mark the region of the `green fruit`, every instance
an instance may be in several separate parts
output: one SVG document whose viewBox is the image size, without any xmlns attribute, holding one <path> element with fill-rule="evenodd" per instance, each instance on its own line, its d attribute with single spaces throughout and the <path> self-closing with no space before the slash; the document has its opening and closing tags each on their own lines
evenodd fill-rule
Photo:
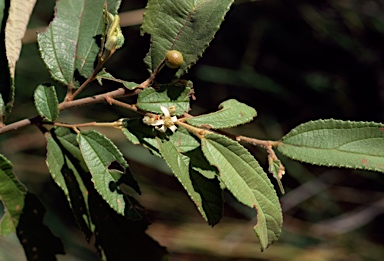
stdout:
<svg viewBox="0 0 384 261">
<path fill-rule="evenodd" d="M 165 60 L 166 65 L 170 68 L 175 69 L 179 67 L 180 67 L 183 62 L 183 56 L 179 51 L 175 50 L 171 50 L 167 52 Z"/>
</svg>

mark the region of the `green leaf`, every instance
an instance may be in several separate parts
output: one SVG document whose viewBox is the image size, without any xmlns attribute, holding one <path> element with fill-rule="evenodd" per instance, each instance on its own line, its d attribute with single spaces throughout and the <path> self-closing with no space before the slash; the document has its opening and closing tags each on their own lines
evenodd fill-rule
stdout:
<svg viewBox="0 0 384 261">
<path fill-rule="evenodd" d="M 183 55 L 184 60 L 175 77 L 179 77 L 188 71 L 188 70 L 201 56 L 213 38 L 223 20 L 225 15 L 234 1 L 232 0 L 186 0 L 182 1 L 162 0 L 150 0 L 147 5 L 141 30 L 142 34 L 146 33 L 151 35 L 151 48 L 145 59 L 146 64 L 151 72 L 158 67 L 168 51 L 173 49 L 180 51 Z"/>
<path fill-rule="evenodd" d="M 123 215 L 130 210 L 126 205 L 124 195 L 117 187 L 120 183 L 120 179 L 124 175 L 130 175 L 128 168 L 128 164 L 121 153 L 111 141 L 103 135 L 95 131 L 91 131 L 79 133 L 77 137 L 82 155 L 86 164 L 92 175 L 94 184 L 96 189 L 108 204 L 117 212 Z M 122 173 L 119 178 L 118 178 L 110 173 L 110 167 L 115 161 L 118 166 L 123 169 Z"/>
<path fill-rule="evenodd" d="M 177 131 L 170 136 L 169 138 L 172 143 L 176 146 L 179 152 L 186 153 L 186 152 L 194 150 L 200 146 L 200 144 L 198 140 L 188 132 L 185 128 L 181 127 L 178 127 Z"/>
<path fill-rule="evenodd" d="M 155 131 L 154 127 L 149 126 L 143 123 L 141 119 L 135 118 L 137 119 L 126 119 L 123 123 L 124 127 L 122 130 L 127 139 L 132 143 L 136 145 L 140 144 L 149 149 L 151 153 L 159 157 L 161 157 L 159 152 L 158 143 L 156 140 L 156 135 L 162 135 L 156 131 Z"/>
<path fill-rule="evenodd" d="M 26 188 L 21 184 L 13 173 L 11 162 L 4 157 L 4 156 L 0 154 L 0 198 L 2 201 L 6 211 L 0 223 L 0 231 L 3 236 L 16 231 L 24 206 L 24 201 L 27 194 Z"/>
<path fill-rule="evenodd" d="M 284 136 L 281 142 L 278 146 L 278 150 L 285 155 L 293 159 L 318 165 L 344 167 L 384 172 L 384 124 L 371 122 L 354 122 L 329 119 L 330 120 L 323 120 L 311 121 L 298 126 Z"/>
<path fill-rule="evenodd" d="M 281 181 L 282 175 L 285 173 L 283 172 L 282 174 L 282 165 L 280 160 L 276 159 L 274 160 L 270 157 L 268 158 L 269 164 L 269 171 L 273 176 L 278 184 L 280 191 L 283 194 L 285 194 L 285 191 Z"/>
<path fill-rule="evenodd" d="M 162 114 L 160 107 L 161 106 L 168 108 L 172 106 L 176 106 L 176 111 L 173 115 L 181 115 L 189 110 L 189 100 L 191 89 L 181 84 L 177 84 L 173 85 L 168 85 L 163 88 L 157 90 L 151 87 L 143 90 L 138 96 L 138 100 L 137 105 L 140 109 L 158 114 Z"/>
<path fill-rule="evenodd" d="M 210 164 L 205 157 L 200 147 L 183 153 L 190 158 L 191 164 L 191 168 L 205 177 L 209 179 L 213 179 L 218 175 L 218 171 L 217 168 L 211 165 Z"/>
<path fill-rule="evenodd" d="M 58 100 L 56 93 L 55 87 L 51 85 L 50 86 L 40 85 L 35 89 L 34 96 L 35 106 L 40 116 L 51 122 L 55 120 L 58 116 L 59 115 Z"/>
<path fill-rule="evenodd" d="M 51 130 L 50 133 L 46 133 L 47 145 L 47 158 L 46 163 L 53 179 L 60 188 L 62 189 L 68 200 L 77 223 L 81 230 L 85 235 L 88 240 L 90 238 L 93 230 L 93 226 L 91 223 L 89 210 L 88 197 L 89 192 L 82 179 L 90 178 L 90 175 L 84 161 L 83 161 L 76 139 L 76 134 L 68 128 L 57 128 Z"/>
<path fill-rule="evenodd" d="M 189 157 L 180 153 L 180 149 L 175 141 L 162 139 L 162 140 L 158 139 L 160 151 L 162 156 L 185 189 L 190 197 L 205 220 L 212 226 L 218 223 L 222 216 L 223 210 L 222 190 L 217 179 L 208 179 L 192 169 Z"/>
<path fill-rule="evenodd" d="M 208 126 L 214 129 L 228 128 L 236 126 L 250 122 L 257 114 L 255 109 L 243 103 L 241 103 L 234 99 L 230 99 L 220 104 L 219 107 L 220 110 L 216 112 L 204 115 L 194 117 L 187 120 L 188 123 L 197 127 Z"/>
<path fill-rule="evenodd" d="M 102 71 L 97 74 L 96 78 L 99 84 L 102 85 L 102 81 L 103 79 L 112 81 L 120 83 L 124 85 L 127 89 L 132 90 L 136 89 L 141 84 L 138 84 L 134 82 L 130 82 L 114 78 L 111 74 L 106 72 L 104 68 Z"/>
<path fill-rule="evenodd" d="M 96 0 L 92 1 L 82 0 L 62 0 L 57 2 L 55 17 L 46 31 L 38 34 L 38 42 L 41 56 L 53 78 L 65 85 L 74 85 L 74 74 L 76 70 L 83 76 L 87 78 L 91 76 L 94 70 L 94 65 L 99 51 L 99 47 L 96 42 L 96 38 L 101 36 L 104 25 L 103 18 L 103 9 L 105 0 Z M 120 1 L 112 0 L 108 2 L 108 8 L 111 13 L 115 14 L 117 9 L 120 5 Z"/>
<path fill-rule="evenodd" d="M 272 243 L 277 240 L 281 232 L 282 222 L 282 211 L 275 191 L 269 179 L 252 155 L 243 147 L 238 143 L 224 136 L 216 134 L 207 134 L 202 140 L 202 150 L 207 159 L 213 166 L 217 167 L 220 173 L 220 178 L 228 189 L 235 197 L 238 201 L 249 207 L 257 210 L 257 224 L 254 229 L 259 239 L 262 250 L 266 249 Z"/>
</svg>

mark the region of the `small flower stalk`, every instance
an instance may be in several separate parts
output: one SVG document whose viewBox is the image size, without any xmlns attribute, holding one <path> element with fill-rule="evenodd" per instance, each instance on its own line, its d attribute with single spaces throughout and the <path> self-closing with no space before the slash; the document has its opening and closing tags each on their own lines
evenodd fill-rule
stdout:
<svg viewBox="0 0 384 261">
<path fill-rule="evenodd" d="M 161 111 L 163 112 L 163 116 L 157 115 L 153 117 L 149 116 L 145 116 L 143 119 L 144 123 L 150 126 L 154 126 L 156 130 L 165 133 L 167 129 L 169 129 L 173 132 L 175 132 L 177 128 L 178 127 L 174 124 L 177 120 L 177 116 L 171 116 L 176 110 L 176 106 L 172 106 L 169 108 L 167 108 L 163 106 L 160 106 Z"/>
</svg>

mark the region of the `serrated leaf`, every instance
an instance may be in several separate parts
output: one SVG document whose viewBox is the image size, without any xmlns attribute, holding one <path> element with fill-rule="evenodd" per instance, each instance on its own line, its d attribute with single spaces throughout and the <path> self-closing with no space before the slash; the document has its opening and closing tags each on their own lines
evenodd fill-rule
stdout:
<svg viewBox="0 0 384 261">
<path fill-rule="evenodd" d="M 257 113 L 255 109 L 245 104 L 233 99 L 230 99 L 220 104 L 219 107 L 220 110 L 216 112 L 187 119 L 188 123 L 197 127 L 208 126 L 214 129 L 228 128 L 236 126 L 247 123 L 253 120 L 253 118 L 257 116 Z"/>
<path fill-rule="evenodd" d="M 5 208 L 5 214 L 0 222 L 0 231 L 3 236 L 16 231 L 16 227 L 18 226 L 21 215 L 24 207 L 24 203 L 27 192 L 26 188 L 20 183 L 14 174 L 12 168 L 11 162 L 2 155 L 0 153 L 0 198 Z"/>
<path fill-rule="evenodd" d="M 162 140 L 158 139 L 160 152 L 162 156 L 169 166 L 190 197 L 205 220 L 212 226 L 218 223 L 222 216 L 223 211 L 222 204 L 223 206 L 222 191 L 217 180 L 213 179 L 207 179 L 199 173 L 192 169 L 189 157 L 180 153 L 180 148 L 178 148 L 177 143 L 171 140 Z"/>
<path fill-rule="evenodd" d="M 257 224 L 254 229 L 259 239 L 262 250 L 266 249 L 272 243 L 277 240 L 281 232 L 282 222 L 282 211 L 275 191 L 269 179 L 252 155 L 243 147 L 238 143 L 224 136 L 216 134 L 207 134 L 202 140 L 202 149 L 204 154 L 207 159 L 213 166 L 217 167 L 220 173 L 220 178 L 228 189 L 238 201 L 249 207 L 257 210 Z"/>
<path fill-rule="evenodd" d="M 0 89 L 0 126 L 2 126 L 6 116 L 9 114 L 13 106 L 15 88 L 14 83 L 14 79 L 11 75 L 9 64 L 6 53 L 5 38 L 5 29 L 6 21 L 8 17 L 9 1 L 7 3 L 3 0 L 0 3 L 0 40 L 1 38 L 0 45 L 0 83 L 2 87 Z"/>
<path fill-rule="evenodd" d="M 159 89 L 157 90 L 151 87 L 145 89 L 139 93 L 138 98 L 137 105 L 140 109 L 158 114 L 162 114 L 160 107 L 161 106 L 168 108 L 175 105 L 176 109 L 174 115 L 181 115 L 189 110 L 189 98 L 191 89 L 182 85 L 176 84 L 174 85 L 168 85 L 164 88 Z"/>
<path fill-rule="evenodd" d="M 65 85 L 74 85 L 74 74 L 76 70 L 86 78 L 90 77 L 94 70 L 94 65 L 99 51 L 99 47 L 96 42 L 96 38 L 102 34 L 103 27 L 103 7 L 106 0 L 96 0 L 92 1 L 80 0 L 61 0 L 57 2 L 55 17 L 45 32 L 38 34 L 38 40 L 39 48 L 42 58 L 53 78 Z M 117 9 L 120 5 L 120 1 L 112 0 L 108 2 L 108 8 L 111 13 L 115 14 Z"/>
<path fill-rule="evenodd" d="M 47 145 L 47 158 L 46 163 L 53 179 L 58 186 L 62 189 L 68 200 L 77 223 L 81 230 L 89 241 L 93 230 L 93 225 L 90 218 L 88 200 L 88 195 L 89 193 L 83 181 L 83 178 L 90 177 L 82 157 L 76 141 L 76 134 L 69 129 L 65 128 L 58 128 L 50 130 L 50 133 L 46 133 Z"/>
<path fill-rule="evenodd" d="M 190 151 L 184 152 L 183 154 L 189 157 L 191 162 L 191 168 L 205 177 L 209 179 L 211 179 L 215 178 L 218 174 L 218 170 L 208 162 L 203 153 L 201 149 L 202 148 L 197 148 Z"/>
<path fill-rule="evenodd" d="M 158 143 L 156 140 L 156 135 L 160 135 L 160 133 L 156 133 L 154 127 L 149 126 L 143 123 L 141 119 L 127 119 L 123 121 L 124 127 L 122 130 L 127 139 L 132 143 L 136 145 L 140 144 L 149 149 L 151 153 L 161 158 L 161 156 L 159 152 Z"/>
<path fill-rule="evenodd" d="M 384 172 L 384 124 L 371 122 L 354 122 L 329 119 L 330 120 L 320 120 L 308 122 L 298 126 L 284 136 L 277 148 L 283 154 L 294 159 L 318 165 L 354 168 Z"/>
<path fill-rule="evenodd" d="M 36 88 L 36 89 L 34 93 L 34 98 L 35 106 L 40 116 L 51 122 L 55 120 L 58 116 L 59 115 L 58 100 L 56 93 L 55 87 L 51 85 L 50 86 L 40 85 Z"/>
<path fill-rule="evenodd" d="M 175 77 L 179 77 L 188 71 L 188 70 L 201 56 L 213 38 L 223 20 L 225 15 L 234 1 L 232 0 L 186 0 L 182 1 L 162 0 L 150 0 L 147 5 L 141 29 L 142 34 L 146 33 L 151 35 L 151 45 L 150 50 L 145 59 L 146 64 L 151 72 L 158 66 L 165 57 L 167 51 L 174 49 L 180 51 L 183 55 L 184 60 Z"/>
<path fill-rule="evenodd" d="M 139 87 L 140 84 L 134 83 L 136 82 L 131 82 L 118 79 L 117 79 L 114 77 L 109 73 L 108 73 L 104 70 L 103 70 L 97 74 L 96 78 L 99 84 L 102 85 L 102 81 L 103 79 L 112 81 L 120 83 L 124 85 L 124 87 L 125 87 L 130 90 L 133 90 Z"/>
<path fill-rule="evenodd" d="M 169 137 L 170 141 L 174 143 L 174 144 L 177 148 L 179 152 L 184 153 L 194 150 L 200 146 L 200 144 L 198 140 L 188 132 L 185 128 L 181 127 L 178 127 L 177 131 L 174 133 Z"/>
<path fill-rule="evenodd" d="M 9 13 L 5 30 L 5 38 L 6 52 L 10 70 L 11 76 L 13 79 L 15 75 L 15 67 L 19 57 L 22 46 L 22 37 L 23 39 L 32 12 L 36 2 L 36 0 L 14 0 L 10 2 Z"/>
<path fill-rule="evenodd" d="M 120 179 L 116 179 L 110 174 L 109 167 L 112 163 L 117 162 L 123 170 L 122 175 L 129 175 L 128 164 L 119 150 L 110 140 L 103 135 L 95 131 L 90 131 L 88 132 L 83 132 L 79 133 L 77 139 L 85 162 L 92 175 L 94 184 L 96 189 L 108 204 L 118 213 L 123 215 L 130 210 L 126 205 L 124 195 L 116 186 Z"/>
</svg>

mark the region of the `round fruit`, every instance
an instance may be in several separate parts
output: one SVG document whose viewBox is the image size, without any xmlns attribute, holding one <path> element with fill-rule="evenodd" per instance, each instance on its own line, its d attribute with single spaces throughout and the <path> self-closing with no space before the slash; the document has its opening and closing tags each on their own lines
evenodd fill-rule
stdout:
<svg viewBox="0 0 384 261">
<path fill-rule="evenodd" d="M 183 56 L 179 51 L 175 50 L 171 50 L 167 52 L 165 62 L 168 67 L 174 69 L 180 67 L 183 62 Z"/>
</svg>

